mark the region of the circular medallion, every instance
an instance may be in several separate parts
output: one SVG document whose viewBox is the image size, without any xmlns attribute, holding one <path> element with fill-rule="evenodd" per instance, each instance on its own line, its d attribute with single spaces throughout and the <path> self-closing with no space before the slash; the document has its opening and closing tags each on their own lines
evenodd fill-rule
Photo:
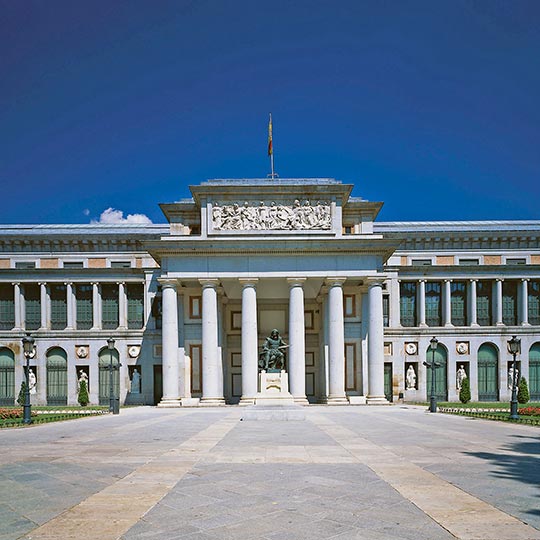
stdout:
<svg viewBox="0 0 540 540">
<path fill-rule="evenodd" d="M 405 350 L 408 355 L 415 355 L 417 352 L 417 344 L 415 343 L 407 343 L 405 346 Z"/>
</svg>

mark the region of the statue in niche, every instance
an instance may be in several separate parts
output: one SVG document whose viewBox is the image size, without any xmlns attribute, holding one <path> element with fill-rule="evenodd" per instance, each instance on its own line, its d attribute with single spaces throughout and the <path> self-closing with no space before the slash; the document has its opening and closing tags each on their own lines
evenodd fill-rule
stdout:
<svg viewBox="0 0 540 540">
<path fill-rule="evenodd" d="M 79 372 L 78 385 L 79 390 L 81 384 L 83 380 L 84 382 L 85 380 L 87 389 L 88 389 L 88 376 L 84 370 L 82 368 Z"/>
<path fill-rule="evenodd" d="M 416 388 L 416 374 L 413 366 L 411 365 L 410 365 L 406 373 L 406 390 L 415 390 Z"/>
<path fill-rule="evenodd" d="M 456 375 L 456 388 L 458 392 L 461 391 L 463 380 L 468 377 L 467 376 L 466 372 L 463 365 L 460 365 L 460 368 L 457 370 Z"/>
<path fill-rule="evenodd" d="M 36 394 L 37 392 L 36 385 L 37 379 L 36 381 L 36 376 L 32 368 L 30 368 L 28 374 L 29 393 L 32 394 Z"/>
<path fill-rule="evenodd" d="M 269 337 L 267 337 L 263 346 L 259 359 L 259 367 L 268 372 L 278 372 L 285 369 L 285 354 L 283 350 L 290 346 L 284 343 L 277 329 L 273 329 Z"/>
<path fill-rule="evenodd" d="M 135 367 L 132 374 L 130 392 L 133 394 L 140 394 L 141 390 L 141 378 L 140 374 L 137 369 Z"/>
</svg>

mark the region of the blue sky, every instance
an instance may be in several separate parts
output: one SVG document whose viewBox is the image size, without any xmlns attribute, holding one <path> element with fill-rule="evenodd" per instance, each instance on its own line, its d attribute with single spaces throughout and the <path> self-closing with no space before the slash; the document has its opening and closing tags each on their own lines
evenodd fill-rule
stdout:
<svg viewBox="0 0 540 540">
<path fill-rule="evenodd" d="M 537 0 L 365 1 L 216 1 L 0 0 L 0 184 L 4 190 L 1 223 L 84 223 L 97 218 L 109 207 L 127 214 L 145 214 L 154 222 L 165 221 L 157 204 L 189 196 L 188 186 L 212 178 L 265 177 L 270 170 L 266 152 L 268 113 L 273 113 L 276 171 L 283 177 L 333 177 L 355 185 L 354 195 L 385 202 L 379 220 L 540 219 L 540 4 Z"/>
</svg>

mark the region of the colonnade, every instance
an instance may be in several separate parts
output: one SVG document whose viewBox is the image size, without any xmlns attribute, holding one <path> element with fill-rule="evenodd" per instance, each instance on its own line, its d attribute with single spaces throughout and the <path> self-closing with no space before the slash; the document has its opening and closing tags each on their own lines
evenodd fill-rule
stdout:
<svg viewBox="0 0 540 540">
<path fill-rule="evenodd" d="M 224 403 L 222 352 L 219 341 L 218 293 L 219 279 L 198 279 L 202 289 L 201 333 L 202 337 L 202 389 L 201 404 L 216 405 Z M 177 280 L 163 277 L 160 281 L 163 290 L 162 319 L 163 406 L 179 406 L 182 397 L 179 367 L 180 363 L 179 330 L 178 315 L 181 311 L 181 287 Z M 343 301 L 343 287 L 346 277 L 326 278 L 328 314 L 324 332 L 328 342 L 328 378 L 327 403 L 348 403 L 345 388 L 345 335 Z M 241 373 L 242 389 L 241 404 L 253 403 L 258 390 L 258 359 L 257 294 L 258 278 L 238 278 L 242 288 L 241 299 Z M 306 346 L 304 312 L 305 306 L 304 277 L 287 278 L 289 289 L 289 333 L 288 368 L 290 391 L 296 403 L 307 404 L 305 380 L 305 354 Z M 368 402 L 386 402 L 384 395 L 384 366 L 382 279 L 368 279 L 368 362 L 369 392 L 367 398 Z"/>
</svg>

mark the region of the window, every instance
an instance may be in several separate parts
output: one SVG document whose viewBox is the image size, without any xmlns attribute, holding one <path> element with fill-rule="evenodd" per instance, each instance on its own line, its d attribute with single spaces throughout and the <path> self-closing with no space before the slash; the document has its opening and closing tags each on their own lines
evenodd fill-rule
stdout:
<svg viewBox="0 0 540 540">
<path fill-rule="evenodd" d="M 32 261 L 18 261 L 20 262 L 15 262 L 15 268 L 18 269 L 33 269 L 36 267 L 36 263 Z"/>
<path fill-rule="evenodd" d="M 503 295 L 502 299 L 503 315 L 503 324 L 510 326 L 515 326 L 517 323 L 517 283 L 514 281 L 505 281 L 503 283 Z"/>
<path fill-rule="evenodd" d="M 526 259 L 524 258 L 507 258 L 506 260 L 506 264 L 511 265 L 526 265 Z"/>
<path fill-rule="evenodd" d="M 481 326 L 490 326 L 492 323 L 492 283 L 489 281 L 478 281 L 476 287 L 477 285 L 477 323 Z"/>
<path fill-rule="evenodd" d="M 92 289 L 92 285 L 88 284 L 77 284 L 75 287 L 76 309 L 76 321 L 77 329 L 90 329 L 93 325 L 93 312 Z"/>
<path fill-rule="evenodd" d="M 4 283 L 0 285 L 0 330 L 10 330 L 15 326 L 14 295 L 13 285 Z"/>
<path fill-rule="evenodd" d="M 201 311 L 202 297 L 200 296 L 189 296 L 189 311 L 191 319 L 201 319 L 202 315 Z"/>
<path fill-rule="evenodd" d="M 109 284 L 102 284 L 102 329 L 116 329 L 119 324 L 119 310 L 118 287 L 117 285 Z"/>
<path fill-rule="evenodd" d="M 416 298 L 417 282 L 400 282 L 400 315 L 401 325 L 405 327 L 412 327 L 417 325 L 416 318 Z"/>
<path fill-rule="evenodd" d="M 83 268 L 84 266 L 82 261 L 65 261 L 63 264 L 63 268 L 70 269 L 76 269 Z"/>
<path fill-rule="evenodd" d="M 128 329 L 141 329 L 144 324 L 144 289 L 143 284 L 126 284 L 127 297 L 128 319 Z"/>
<path fill-rule="evenodd" d="M 441 326 L 441 282 L 431 282 L 427 281 L 425 285 L 425 293 L 426 324 L 429 326 Z"/>
<path fill-rule="evenodd" d="M 40 289 L 38 284 L 25 284 L 24 287 L 25 313 L 25 328 L 28 330 L 35 330 L 41 327 Z"/>
<path fill-rule="evenodd" d="M 156 329 L 162 329 L 162 298 L 160 293 L 158 292 L 154 298 L 152 302 L 151 310 L 152 316 L 155 320 L 155 325 Z"/>
<path fill-rule="evenodd" d="M 111 268 L 131 268 L 131 261 L 111 261 Z"/>
<path fill-rule="evenodd" d="M 412 259 L 411 264 L 414 266 L 431 266 L 432 264 L 432 260 L 430 259 Z"/>
<path fill-rule="evenodd" d="M 343 300 L 344 304 L 344 317 L 356 317 L 356 296 L 352 294 L 344 294 Z"/>
<path fill-rule="evenodd" d="M 540 281 L 531 281 L 528 285 L 528 322 L 533 325 L 540 325 Z"/>
<path fill-rule="evenodd" d="M 353 232 L 353 227 L 349 225 L 345 225 L 343 228 L 344 235 L 345 234 L 352 234 Z"/>
<path fill-rule="evenodd" d="M 389 311 L 390 299 L 388 294 L 384 294 L 382 299 L 383 303 L 383 326 L 385 327 L 389 327 Z"/>
<path fill-rule="evenodd" d="M 459 265 L 468 266 L 475 266 L 479 265 L 479 259 L 459 259 Z"/>
<path fill-rule="evenodd" d="M 66 286 L 62 284 L 50 284 L 50 291 L 51 315 L 51 328 L 54 330 L 61 330 L 66 328 L 67 324 L 67 311 Z"/>
<path fill-rule="evenodd" d="M 465 326 L 467 323 L 466 317 L 467 307 L 467 301 L 466 282 L 451 282 L 451 321 L 454 326 Z"/>
</svg>

